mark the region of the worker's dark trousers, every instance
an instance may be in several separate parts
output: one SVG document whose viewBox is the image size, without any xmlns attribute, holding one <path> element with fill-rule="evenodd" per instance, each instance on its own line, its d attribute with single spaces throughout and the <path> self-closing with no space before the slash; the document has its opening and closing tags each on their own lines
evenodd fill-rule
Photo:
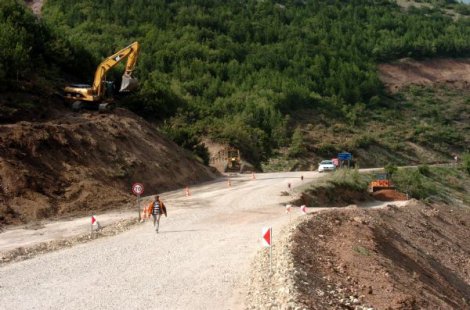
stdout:
<svg viewBox="0 0 470 310">
<path fill-rule="evenodd" d="M 160 231 L 159 230 L 159 223 L 161 215 L 162 214 L 152 214 L 153 218 L 153 223 L 156 228 L 156 232 Z"/>
</svg>

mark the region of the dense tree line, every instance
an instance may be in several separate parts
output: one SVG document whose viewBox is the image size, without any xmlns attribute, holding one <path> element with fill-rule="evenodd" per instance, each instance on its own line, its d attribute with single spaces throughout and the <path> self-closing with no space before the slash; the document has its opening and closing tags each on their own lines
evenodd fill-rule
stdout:
<svg viewBox="0 0 470 310">
<path fill-rule="evenodd" d="M 35 17 L 29 9 L 27 9 L 23 3 L 15 0 L 2 0 L 0 3 L 0 81 L 4 82 L 1 87 L 5 87 L 12 84 L 7 82 L 26 79 L 40 72 L 67 71 L 76 73 L 78 68 L 89 68 L 93 61 L 90 54 L 79 45 L 75 46 L 58 34 Z"/>
<path fill-rule="evenodd" d="M 138 112 L 155 119 L 166 119 L 164 127 L 176 141 L 194 141 L 194 137 L 202 134 L 230 142 L 255 161 L 263 160 L 273 148 L 290 143 L 292 131 L 288 129 L 290 111 L 300 108 L 326 109 L 340 117 L 349 117 L 353 107 L 372 108 L 380 102 L 382 86 L 377 76 L 376 63 L 406 57 L 420 58 L 439 56 L 470 56 L 470 19 L 455 20 L 445 15 L 437 8 L 410 9 L 405 12 L 394 3 L 386 0 L 270 1 L 244 1 L 188 0 L 176 1 L 152 0 L 47 0 L 43 13 L 45 22 L 58 33 L 65 35 L 74 45 L 83 47 L 98 60 L 136 40 L 141 42 L 142 50 L 137 67 L 142 86 L 138 95 L 127 99 L 126 105 Z M 87 72 L 91 80 L 93 72 Z"/>
</svg>

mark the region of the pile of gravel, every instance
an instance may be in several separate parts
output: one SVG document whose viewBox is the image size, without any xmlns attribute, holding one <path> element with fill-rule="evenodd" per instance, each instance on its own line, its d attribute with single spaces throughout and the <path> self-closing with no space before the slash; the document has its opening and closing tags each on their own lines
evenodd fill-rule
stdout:
<svg viewBox="0 0 470 310">
<path fill-rule="evenodd" d="M 273 233 L 272 258 L 272 271 L 270 271 L 270 248 L 264 248 L 258 252 L 252 264 L 251 268 L 247 300 L 246 305 L 247 309 L 307 309 L 302 304 L 297 301 L 299 297 L 297 293 L 298 289 L 294 278 L 303 271 L 294 269 L 294 260 L 292 254 L 292 237 L 295 232 L 298 225 L 306 219 L 301 218 L 284 227 L 278 235 Z"/>
<path fill-rule="evenodd" d="M 369 310 L 373 310 L 373 308 L 362 304 L 362 296 L 354 294 L 352 290 L 340 283 L 331 282 L 330 277 L 321 274 L 313 275 L 308 273 L 309 263 L 305 262 L 301 264 L 295 262 L 299 260 L 293 257 L 294 247 L 303 247 L 307 246 L 294 241 L 296 236 L 303 233 L 304 226 L 315 219 L 311 216 L 305 216 L 297 219 L 282 229 L 280 233 L 273 236 L 272 257 L 272 272 L 270 272 L 270 252 L 268 247 L 259 251 L 251 265 L 250 276 L 246 305 L 246 309 L 270 309 L 293 310 L 307 310 L 312 308 L 308 306 L 314 299 L 318 308 Z M 345 276 L 345 282 L 349 281 L 351 277 Z M 321 234 L 318 238 L 325 238 Z M 305 251 L 310 251 L 306 247 Z"/>
<path fill-rule="evenodd" d="M 10 251 L 1 254 L 0 259 L 0 266 L 9 263 L 29 259 L 37 255 L 58 250 L 64 248 L 68 248 L 80 243 L 85 243 L 98 238 L 116 235 L 128 230 L 135 225 L 139 223 L 137 219 L 125 219 L 111 224 L 89 233 L 82 234 L 69 238 L 44 242 L 28 247 L 20 247 Z"/>
</svg>

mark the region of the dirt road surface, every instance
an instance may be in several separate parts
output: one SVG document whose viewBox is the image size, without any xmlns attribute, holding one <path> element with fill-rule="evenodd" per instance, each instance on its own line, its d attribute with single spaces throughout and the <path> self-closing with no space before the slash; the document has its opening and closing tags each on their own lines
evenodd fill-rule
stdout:
<svg viewBox="0 0 470 310">
<path fill-rule="evenodd" d="M 257 174 L 255 181 L 250 174 L 231 178 L 231 188 L 224 179 L 191 188 L 191 197 L 185 197 L 182 190 L 161 195 L 168 208 L 168 218 L 162 218 L 160 232 L 156 233 L 151 222 L 147 222 L 117 236 L 98 239 L 92 242 L 38 256 L 34 258 L 0 267 L 0 297 L 3 309 L 111 309 L 120 308 L 143 309 L 239 309 L 243 307 L 244 286 L 250 262 L 261 245 L 261 228 L 272 225 L 274 242 L 281 227 L 290 221 L 283 205 L 294 197 L 281 196 L 281 192 L 288 190 L 288 182 L 295 188 L 320 176 L 317 172 L 286 173 Z M 291 214 L 292 218 L 302 215 L 297 208 Z M 301 182 L 300 175 L 304 175 L 305 180 Z"/>
</svg>

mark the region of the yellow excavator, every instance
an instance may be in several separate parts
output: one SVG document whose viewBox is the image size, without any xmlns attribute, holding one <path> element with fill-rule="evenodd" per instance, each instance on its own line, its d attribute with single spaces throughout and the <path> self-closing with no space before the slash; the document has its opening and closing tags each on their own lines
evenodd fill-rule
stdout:
<svg viewBox="0 0 470 310">
<path fill-rule="evenodd" d="M 101 62 L 96 71 L 92 85 L 82 84 L 76 84 L 67 86 L 64 90 L 66 100 L 72 102 L 72 109 L 77 112 L 83 108 L 98 108 L 99 111 L 108 111 L 113 105 L 112 101 L 113 83 L 106 81 L 106 73 L 112 68 L 122 61 L 127 58 L 127 61 L 119 92 L 128 92 L 134 90 L 138 87 L 137 79 L 132 76 L 140 49 L 140 44 L 135 42 L 110 56 Z"/>
<path fill-rule="evenodd" d="M 240 172 L 241 167 L 240 152 L 238 149 L 232 147 L 228 147 L 224 149 L 224 153 L 226 156 L 226 162 L 224 166 L 224 172 Z"/>
</svg>

